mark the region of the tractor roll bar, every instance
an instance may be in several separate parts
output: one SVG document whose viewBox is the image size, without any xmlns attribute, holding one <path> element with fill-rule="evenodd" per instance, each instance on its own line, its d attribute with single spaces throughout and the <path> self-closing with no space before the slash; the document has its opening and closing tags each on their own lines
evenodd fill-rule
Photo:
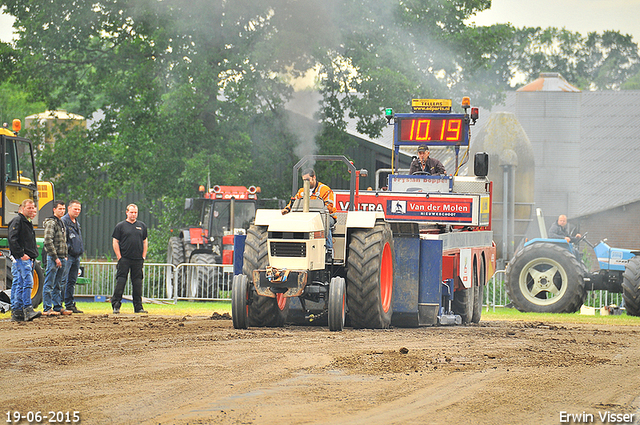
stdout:
<svg viewBox="0 0 640 425">
<path fill-rule="evenodd" d="M 355 204 L 356 176 L 356 168 L 344 155 L 306 155 L 295 164 L 293 168 L 293 175 L 292 198 L 298 192 L 298 173 L 301 167 L 310 161 L 329 161 L 344 162 L 348 167 L 350 174 L 350 194 L 349 211 L 353 211 Z"/>
</svg>

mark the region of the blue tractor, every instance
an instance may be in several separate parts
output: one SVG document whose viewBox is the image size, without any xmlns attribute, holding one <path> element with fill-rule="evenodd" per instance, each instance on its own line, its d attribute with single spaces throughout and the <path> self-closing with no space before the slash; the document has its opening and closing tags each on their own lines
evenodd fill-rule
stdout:
<svg viewBox="0 0 640 425">
<path fill-rule="evenodd" d="M 606 290 L 613 293 L 622 293 L 628 315 L 640 316 L 640 257 L 635 257 L 640 251 L 627 249 L 613 248 L 606 243 L 606 239 L 594 246 L 586 240 L 586 234 L 569 242 L 564 239 L 546 239 L 546 232 L 541 227 L 542 238 L 537 238 L 527 241 L 508 264 L 506 272 L 506 291 L 514 307 L 523 312 L 562 313 L 575 313 L 583 304 L 588 290 Z M 577 246 L 582 240 L 592 247 L 598 260 L 599 270 L 591 273 L 582 261 L 582 255 Z"/>
</svg>

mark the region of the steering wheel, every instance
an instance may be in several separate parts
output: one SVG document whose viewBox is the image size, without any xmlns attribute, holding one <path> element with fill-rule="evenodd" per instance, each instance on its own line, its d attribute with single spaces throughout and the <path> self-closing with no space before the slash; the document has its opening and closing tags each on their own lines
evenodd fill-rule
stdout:
<svg viewBox="0 0 640 425">
<path fill-rule="evenodd" d="M 431 173 L 427 171 L 417 171 L 412 174 L 414 175 L 431 175 Z"/>
<path fill-rule="evenodd" d="M 588 233 L 589 232 L 585 232 L 581 237 L 577 238 L 576 239 L 576 240 L 572 243 L 577 244 L 584 240 L 586 237 Z"/>
</svg>

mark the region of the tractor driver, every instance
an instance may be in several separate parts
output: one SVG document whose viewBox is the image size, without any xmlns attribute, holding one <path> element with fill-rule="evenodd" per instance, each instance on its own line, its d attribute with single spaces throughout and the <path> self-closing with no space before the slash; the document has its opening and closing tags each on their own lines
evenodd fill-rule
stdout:
<svg viewBox="0 0 640 425">
<path fill-rule="evenodd" d="M 579 233 L 574 236 L 570 235 L 576 230 L 568 224 L 566 215 L 560 215 L 557 220 L 550 228 L 548 232 L 548 237 L 552 239 L 565 239 L 569 243 L 581 237 Z"/>
<path fill-rule="evenodd" d="M 434 158 L 429 157 L 430 153 L 427 145 L 420 145 L 418 148 L 418 158 L 414 157 L 409 170 L 409 174 L 423 173 L 433 175 L 442 175 L 446 174 L 446 169 L 440 161 Z"/>
<path fill-rule="evenodd" d="M 327 249 L 331 254 L 333 245 L 331 228 L 335 225 L 336 221 L 335 212 L 336 212 L 335 203 L 335 197 L 331 188 L 325 184 L 317 181 L 316 175 L 313 169 L 310 168 L 303 171 L 302 176 L 303 180 L 309 181 L 310 185 L 310 199 L 322 199 L 329 212 L 329 227 L 327 235 Z M 301 188 L 282 211 L 283 216 L 291 211 L 292 202 L 297 199 L 302 199 L 304 194 L 304 188 Z"/>
</svg>

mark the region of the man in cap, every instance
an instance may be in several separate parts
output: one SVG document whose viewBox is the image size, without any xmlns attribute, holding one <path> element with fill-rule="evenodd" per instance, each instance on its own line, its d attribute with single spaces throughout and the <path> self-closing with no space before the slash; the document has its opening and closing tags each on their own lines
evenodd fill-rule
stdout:
<svg viewBox="0 0 640 425">
<path fill-rule="evenodd" d="M 428 157 L 430 153 L 427 145 L 420 145 L 418 148 L 418 157 L 413 159 L 409 171 L 410 174 L 418 174 L 441 175 L 446 174 L 446 170 L 443 165 L 438 159 Z"/>
</svg>

